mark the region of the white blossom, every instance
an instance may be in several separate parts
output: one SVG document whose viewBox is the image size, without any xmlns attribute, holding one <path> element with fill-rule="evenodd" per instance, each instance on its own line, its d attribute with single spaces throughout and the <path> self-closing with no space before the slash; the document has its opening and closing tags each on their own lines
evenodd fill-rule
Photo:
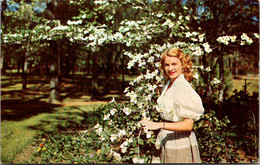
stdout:
<svg viewBox="0 0 260 165">
<path fill-rule="evenodd" d="M 133 163 L 144 163 L 144 159 L 139 159 L 136 157 L 135 157 L 132 159 Z"/>
<path fill-rule="evenodd" d="M 223 37 L 218 37 L 217 40 L 219 43 L 224 43 L 222 44 L 228 45 L 230 40 L 230 37 L 228 36 L 221 36 Z"/>
<path fill-rule="evenodd" d="M 192 35 L 192 33 L 188 32 L 185 33 L 185 34 L 187 38 L 191 37 Z"/>
<path fill-rule="evenodd" d="M 123 109 L 124 113 L 128 116 L 131 112 L 131 111 L 128 107 L 124 107 Z"/>
<path fill-rule="evenodd" d="M 118 111 L 114 108 L 111 110 L 110 109 L 110 114 L 113 115 Z"/>
<path fill-rule="evenodd" d="M 247 36 L 248 35 L 244 33 L 241 35 L 241 39 L 246 41 L 247 44 L 252 44 L 253 42 L 253 40 Z"/>
<path fill-rule="evenodd" d="M 113 156 L 117 159 L 116 160 L 120 161 L 121 159 L 121 155 L 119 153 L 115 152 L 114 152 Z"/>
<path fill-rule="evenodd" d="M 111 142 L 114 142 L 115 139 L 117 139 L 117 135 L 116 134 L 112 134 L 110 138 Z"/>
<path fill-rule="evenodd" d="M 145 127 L 143 128 L 145 133 L 148 133 L 148 127 Z"/>
<path fill-rule="evenodd" d="M 127 147 L 122 147 L 121 150 L 122 153 L 125 153 L 127 151 Z"/>
<path fill-rule="evenodd" d="M 136 105 L 137 101 L 137 94 L 133 91 L 129 92 L 125 95 L 129 97 L 130 97 L 130 102 L 135 103 Z M 125 111 L 128 111 L 130 109 L 125 109 Z"/>
<path fill-rule="evenodd" d="M 194 78 L 198 80 L 199 79 L 199 75 L 196 71 L 193 76 Z"/>
<path fill-rule="evenodd" d="M 108 114 L 104 116 L 103 120 L 108 120 L 110 116 L 109 112 Z"/>
<path fill-rule="evenodd" d="M 156 15 L 158 16 L 156 17 L 160 17 L 158 18 L 162 17 L 162 14 L 161 13 Z"/>
<path fill-rule="evenodd" d="M 125 135 L 126 135 L 126 131 L 125 130 L 121 130 L 118 132 L 118 136 L 121 137 Z"/>
<path fill-rule="evenodd" d="M 108 103 L 116 103 L 114 96 L 111 101 Z"/>
<path fill-rule="evenodd" d="M 204 43 L 203 45 L 205 52 L 209 53 L 212 52 L 212 48 L 211 50 L 209 43 L 208 45 L 208 42 Z"/>
<path fill-rule="evenodd" d="M 231 42 L 235 42 L 237 37 L 238 36 L 230 36 L 230 38 Z"/>
<path fill-rule="evenodd" d="M 154 56 L 151 56 L 148 60 L 147 62 L 153 63 L 154 61 Z"/>
<path fill-rule="evenodd" d="M 208 66 L 205 70 L 205 71 L 210 72 L 211 70 L 210 66 Z"/>
<path fill-rule="evenodd" d="M 99 137 L 102 131 L 104 129 L 100 127 L 100 129 L 99 127 L 96 131 L 99 135 Z"/>
<path fill-rule="evenodd" d="M 240 44 L 241 45 L 245 45 L 247 43 L 245 41 L 241 41 Z"/>
<path fill-rule="evenodd" d="M 196 47 L 195 49 L 196 50 L 192 52 L 192 55 L 199 56 L 201 56 L 203 53 L 202 49 L 200 47 Z"/>
<path fill-rule="evenodd" d="M 151 138 L 152 132 L 150 131 L 146 133 L 146 138 Z"/>
<path fill-rule="evenodd" d="M 215 78 L 214 78 L 212 82 L 210 83 L 214 85 L 215 83 L 215 85 L 220 84 L 221 81 L 219 79 Z"/>
<path fill-rule="evenodd" d="M 258 33 L 254 33 L 254 36 L 257 38 L 259 38 L 259 34 Z"/>
<path fill-rule="evenodd" d="M 113 122 L 110 118 L 110 122 L 109 120 L 108 125 L 112 125 L 113 123 Z"/>
<path fill-rule="evenodd" d="M 199 41 L 202 42 L 203 42 L 203 41 L 205 37 L 205 33 L 201 34 L 199 36 Z"/>
<path fill-rule="evenodd" d="M 99 123 L 97 123 L 94 127 L 95 129 L 99 128 Z"/>
<path fill-rule="evenodd" d="M 101 138 L 101 141 L 104 141 L 105 139 L 101 134 L 100 140 Z"/>
<path fill-rule="evenodd" d="M 136 157 L 135 157 L 132 159 L 133 163 L 139 163 L 139 159 Z"/>
</svg>

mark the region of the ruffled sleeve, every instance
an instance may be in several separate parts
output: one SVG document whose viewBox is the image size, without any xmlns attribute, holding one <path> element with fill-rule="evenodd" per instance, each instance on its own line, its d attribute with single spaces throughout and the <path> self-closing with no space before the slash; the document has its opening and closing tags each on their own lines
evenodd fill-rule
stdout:
<svg viewBox="0 0 260 165">
<path fill-rule="evenodd" d="M 176 99 L 174 103 L 175 111 L 176 109 L 176 114 L 181 118 L 187 118 L 192 119 L 195 121 L 199 120 L 201 116 L 204 112 L 204 108 L 202 104 L 202 101 L 200 97 L 195 90 L 191 87 L 187 87 L 182 90 L 179 90 L 182 92 L 178 92 L 177 96 L 176 94 Z"/>
</svg>

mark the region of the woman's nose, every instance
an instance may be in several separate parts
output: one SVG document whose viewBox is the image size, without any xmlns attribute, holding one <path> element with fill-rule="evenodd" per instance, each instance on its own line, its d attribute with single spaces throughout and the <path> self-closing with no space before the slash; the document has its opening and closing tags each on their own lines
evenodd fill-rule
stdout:
<svg viewBox="0 0 260 165">
<path fill-rule="evenodd" d="M 170 71 L 172 71 L 174 67 L 170 65 L 169 68 Z"/>
</svg>

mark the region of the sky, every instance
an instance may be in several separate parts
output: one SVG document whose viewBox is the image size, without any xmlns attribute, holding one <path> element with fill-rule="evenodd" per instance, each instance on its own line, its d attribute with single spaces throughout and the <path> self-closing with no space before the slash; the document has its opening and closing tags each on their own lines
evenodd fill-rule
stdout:
<svg viewBox="0 0 260 165">
<path fill-rule="evenodd" d="M 7 9 L 11 11 L 18 11 L 20 6 L 20 4 L 15 2 L 11 0 L 6 0 L 7 4 Z M 47 8 L 46 3 L 47 2 L 43 2 L 41 3 L 37 2 L 37 4 L 36 2 L 37 6 L 34 6 L 33 10 L 38 13 L 40 13 L 45 12 L 43 11 Z M 1 1 L 1 5 L 2 7 L 2 4 L 4 0 L 0 0 Z M 1 6 L 1 10 L 3 10 L 3 7 L 2 8 Z"/>
</svg>

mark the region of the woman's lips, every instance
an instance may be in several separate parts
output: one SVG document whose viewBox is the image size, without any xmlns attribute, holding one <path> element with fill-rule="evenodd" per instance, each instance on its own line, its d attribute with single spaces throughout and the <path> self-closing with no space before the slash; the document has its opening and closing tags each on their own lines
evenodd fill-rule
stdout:
<svg viewBox="0 0 260 165">
<path fill-rule="evenodd" d="M 176 72 L 169 72 L 169 75 L 172 75 Z"/>
</svg>

